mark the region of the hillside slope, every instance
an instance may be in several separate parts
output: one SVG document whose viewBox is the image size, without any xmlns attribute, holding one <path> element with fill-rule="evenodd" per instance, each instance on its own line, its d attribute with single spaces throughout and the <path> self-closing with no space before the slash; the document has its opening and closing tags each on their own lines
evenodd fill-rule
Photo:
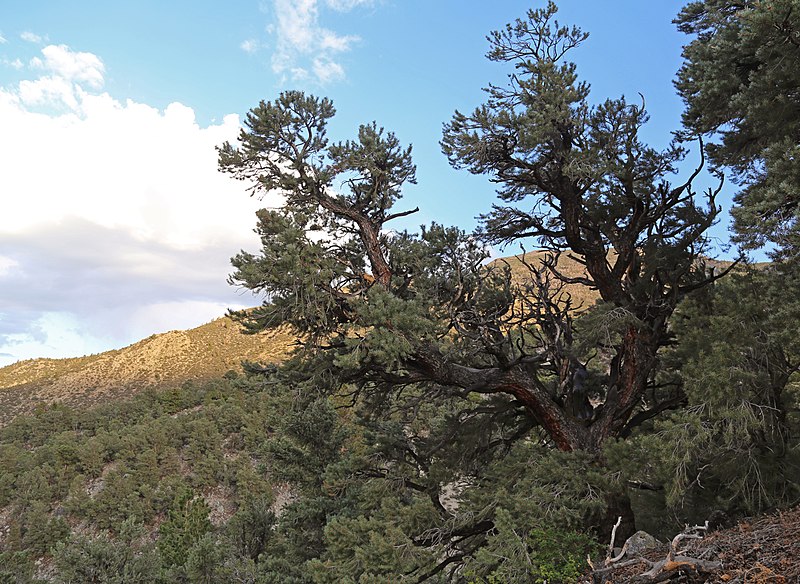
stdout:
<svg viewBox="0 0 800 584">
<path fill-rule="evenodd" d="M 279 328 L 262 335 L 244 335 L 231 319 L 224 317 L 190 330 L 169 332 L 154 335 L 127 347 L 90 356 L 64 359 L 35 359 L 18 362 L 0 369 L 0 425 L 4 425 L 18 415 L 31 412 L 38 406 L 60 401 L 70 405 L 91 406 L 110 399 L 130 396 L 143 389 L 178 385 L 189 380 L 203 380 L 219 377 L 229 370 L 240 369 L 242 360 L 257 361 L 281 360 L 288 354 L 295 339 L 287 328 Z"/>
<path fill-rule="evenodd" d="M 190 380 L 204 380 L 219 377 L 229 370 L 240 368 L 241 361 L 279 361 L 286 357 L 295 338 L 287 328 L 278 328 L 261 335 L 243 335 L 236 324 L 228 318 L 220 318 L 194 329 L 153 335 L 128 347 L 95 355 L 64 359 L 35 359 L 22 361 L 0 369 L 0 427 L 20 414 L 32 412 L 38 406 L 60 401 L 70 405 L 91 406 L 110 400 L 127 397 L 143 389 L 174 386 Z M 548 253 L 541 251 L 531 251 L 524 254 L 493 260 L 492 264 L 509 266 L 514 283 L 521 284 L 530 276 L 529 266 L 540 268 Z M 569 294 L 574 310 L 587 309 L 599 299 L 597 291 L 578 284 L 565 286 L 563 291 Z M 585 276 L 585 268 L 566 253 L 558 259 L 557 267 L 560 273 L 570 278 Z M 716 268 L 723 269 L 729 262 L 711 262 Z"/>
<path fill-rule="evenodd" d="M 295 339 L 287 328 L 278 328 L 261 335 L 244 335 L 231 319 L 223 317 L 193 329 L 156 334 L 127 347 L 89 356 L 60 359 L 31 359 L 0 368 L 0 428 L 19 415 L 31 413 L 38 407 L 56 402 L 73 406 L 88 407 L 117 399 L 129 397 L 144 389 L 177 386 L 189 380 L 201 381 L 221 377 L 226 371 L 239 369 L 242 361 L 279 361 L 286 357 Z M 546 256 L 543 251 L 525 253 L 526 263 L 516 256 L 494 260 L 509 267 L 515 282 L 520 283 L 528 276 L 527 263 L 539 267 Z M 576 308 L 593 304 L 597 297 L 596 292 L 581 286 L 568 286 Z M 583 267 L 565 255 L 559 261 L 559 270 L 572 277 L 583 274 Z"/>
</svg>

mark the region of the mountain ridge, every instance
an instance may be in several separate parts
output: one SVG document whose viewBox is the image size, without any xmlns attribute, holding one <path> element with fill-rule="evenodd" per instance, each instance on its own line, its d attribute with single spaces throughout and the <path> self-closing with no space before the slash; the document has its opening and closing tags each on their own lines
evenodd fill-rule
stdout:
<svg viewBox="0 0 800 584">
<path fill-rule="evenodd" d="M 296 339 L 287 327 L 279 327 L 260 335 L 245 335 L 230 317 L 221 317 L 189 330 L 175 330 L 152 335 L 126 347 L 88 356 L 58 359 L 46 358 L 25 360 L 0 368 L 0 426 L 5 425 L 18 415 L 32 413 L 36 408 L 59 402 L 69 405 L 91 406 L 107 400 L 127 397 L 144 390 L 179 385 L 188 381 L 200 381 L 222 376 L 228 371 L 240 369 L 242 361 L 279 361 L 288 355 Z"/>
</svg>

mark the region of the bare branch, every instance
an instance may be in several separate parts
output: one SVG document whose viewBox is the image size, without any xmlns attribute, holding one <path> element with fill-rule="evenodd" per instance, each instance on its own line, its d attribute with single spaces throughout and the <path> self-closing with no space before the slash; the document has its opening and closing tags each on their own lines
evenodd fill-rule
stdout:
<svg viewBox="0 0 800 584">
<path fill-rule="evenodd" d="M 705 532 L 708 528 L 708 521 L 702 526 L 696 525 L 691 527 L 687 526 L 684 530 L 673 538 L 666 558 L 657 562 L 653 562 L 639 555 L 624 562 L 619 562 L 627 553 L 629 540 L 625 542 L 622 551 L 613 557 L 615 533 L 621 521 L 621 516 L 613 528 L 606 560 L 603 568 L 595 568 L 593 562 L 589 561 L 594 576 L 599 576 L 640 562 L 647 565 L 651 568 L 638 576 L 636 582 L 653 583 L 666 581 L 672 573 L 680 569 L 688 569 L 697 572 L 708 573 L 720 567 L 722 562 L 704 560 L 700 557 L 687 556 L 688 550 L 678 551 L 679 542 L 689 539 L 703 539 L 699 532 Z"/>
<path fill-rule="evenodd" d="M 389 215 L 385 217 L 384 222 L 385 223 L 397 218 L 410 215 L 419 211 L 419 207 L 418 206 L 413 209 L 402 212 L 394 213 Z"/>
</svg>

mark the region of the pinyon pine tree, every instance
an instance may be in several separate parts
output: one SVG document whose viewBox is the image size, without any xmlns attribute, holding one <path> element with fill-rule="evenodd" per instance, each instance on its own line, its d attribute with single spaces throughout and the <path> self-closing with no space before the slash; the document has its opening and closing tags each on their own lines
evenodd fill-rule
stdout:
<svg viewBox="0 0 800 584">
<path fill-rule="evenodd" d="M 733 236 L 747 250 L 770 244 L 773 263 L 745 270 L 681 309 L 689 324 L 676 325 L 680 371 L 688 398 L 689 411 L 658 426 L 657 436 L 645 438 L 649 460 L 639 468 L 674 469 L 667 492 L 696 499 L 713 499 L 716 508 L 751 513 L 797 501 L 798 484 L 796 399 L 797 373 L 800 367 L 796 337 L 800 235 L 798 228 L 800 129 L 800 3 L 796 0 L 697 0 L 687 3 L 675 21 L 681 31 L 693 37 L 684 49 L 684 62 L 675 83 L 686 105 L 683 117 L 686 137 L 695 134 L 710 136 L 707 152 L 715 167 L 730 171 L 742 189 L 735 196 Z M 660 436 L 662 454 L 656 453 Z M 662 463 L 652 465 L 655 455 Z"/>
<path fill-rule="evenodd" d="M 686 104 L 684 123 L 689 132 L 712 135 L 716 140 L 707 146 L 711 162 L 732 171 L 734 179 L 744 187 L 736 196 L 737 206 L 732 210 L 739 241 L 752 249 L 767 243 L 777 244 L 776 259 L 797 259 L 800 248 L 800 233 L 798 229 L 798 212 L 800 205 L 800 102 L 800 0 L 696 0 L 688 3 L 676 20 L 680 30 L 695 37 L 684 49 L 684 64 L 679 73 L 676 85 Z"/>
<path fill-rule="evenodd" d="M 488 176 L 499 185 L 500 202 L 484 215 L 478 235 L 435 224 L 414 233 L 391 231 L 391 221 L 417 210 L 395 208 L 405 184 L 416 181 L 410 148 L 374 123 L 361 126 L 355 139 L 334 144 L 327 137 L 327 123 L 335 113 L 332 102 L 291 91 L 251 109 L 237 144 L 225 143 L 219 150 L 220 169 L 249 183 L 253 196 L 276 191 L 285 197 L 281 208 L 257 212 L 261 252 L 237 254 L 232 282 L 264 294 L 264 305 L 238 315 L 251 333 L 286 321 L 298 330 L 302 343 L 295 356 L 277 375 L 300 395 L 328 395 L 357 407 L 370 452 L 349 475 L 388 480 L 412 496 L 426 496 L 435 519 L 410 518 L 403 524 L 410 545 L 440 549 L 428 559 L 435 567 L 400 565 L 421 581 L 453 569 L 491 541 L 509 520 L 494 521 L 499 508 L 532 522 L 552 512 L 566 529 L 588 525 L 598 504 L 613 514 L 623 513 L 633 527 L 622 486 L 608 484 L 600 494 L 576 472 L 603 473 L 603 445 L 686 400 L 680 388 L 656 384 L 660 351 L 669 341 L 669 319 L 681 299 L 718 277 L 706 272 L 699 257 L 705 248 L 705 232 L 717 214 L 712 191 L 701 206 L 691 185 L 697 171 L 677 186 L 667 181 L 684 152 L 677 145 L 660 152 L 643 144 L 637 134 L 648 118 L 643 107 L 615 98 L 594 107 L 566 55 L 588 37 L 582 31 L 557 24 L 553 3 L 490 35 L 489 59 L 514 67 L 506 86 L 489 86 L 487 102 L 468 115 L 457 113 L 446 126 L 442 146 L 454 166 Z M 525 277 L 515 277 L 503 262 L 487 263 L 487 244 L 507 244 L 532 240 L 549 252 L 543 264 L 525 260 Z M 567 285 L 596 289 L 602 300 L 579 319 Z M 570 278 L 559 269 L 560 253 L 583 265 L 583 274 Z M 529 488 L 527 501 L 513 499 L 520 484 Z M 338 449 L 352 458 L 355 446 Z M 493 462 L 509 459 L 503 468 Z"/>
</svg>

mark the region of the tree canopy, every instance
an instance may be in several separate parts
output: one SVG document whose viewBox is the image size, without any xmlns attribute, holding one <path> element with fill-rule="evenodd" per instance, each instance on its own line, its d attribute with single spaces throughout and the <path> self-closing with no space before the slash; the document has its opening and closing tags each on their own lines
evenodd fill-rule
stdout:
<svg viewBox="0 0 800 584">
<path fill-rule="evenodd" d="M 457 112 L 446 128 L 442 146 L 454 165 L 490 175 L 499 186 L 500 203 L 483 216 L 483 228 L 476 237 L 434 224 L 417 234 L 386 232 L 388 221 L 414 211 L 393 211 L 403 183 L 415 180 L 410 150 L 373 123 L 360 127 L 357 139 L 329 145 L 325 123 L 335 112 L 330 102 L 291 91 L 250 111 L 238 147 L 226 143 L 220 150 L 220 167 L 236 177 L 250 182 L 254 194 L 276 190 L 287 198 L 282 209 L 259 212 L 260 255 L 243 252 L 234 259 L 233 282 L 266 293 L 267 303 L 244 317 L 252 331 L 274 322 L 290 322 L 308 336 L 305 358 L 323 358 L 338 383 L 355 383 L 362 392 L 388 396 L 413 383 L 434 394 L 467 396 L 477 393 L 510 400 L 562 450 L 597 449 L 605 438 L 621 434 L 655 374 L 657 352 L 665 340 L 668 319 L 682 296 L 713 281 L 697 261 L 705 245 L 704 233 L 718 212 L 711 192 L 705 208 L 698 205 L 690 180 L 673 186 L 666 179 L 684 152 L 675 145 L 660 153 L 639 141 L 638 132 L 648 117 L 642 108 L 620 99 L 589 106 L 587 84 L 577 82 L 574 65 L 564 58 L 587 35 L 554 22 L 554 4 L 492 35 L 489 59 L 510 63 L 516 68 L 507 87 L 489 87 L 489 100 L 468 116 Z M 576 377 L 588 375 L 574 346 L 572 307 L 558 297 L 562 284 L 579 284 L 597 289 L 605 306 L 624 322 L 610 348 L 607 370 L 601 381 L 603 408 L 569 412 Z M 506 243 L 533 238 L 552 253 L 544 270 L 533 266 L 528 283 L 515 284 L 501 265 L 485 266 L 486 243 Z M 582 276 L 570 279 L 557 271 L 557 255 L 565 251 L 586 268 Z"/>
<path fill-rule="evenodd" d="M 689 133 L 712 135 L 716 140 L 707 146 L 712 163 L 731 170 L 742 189 L 736 196 L 737 205 L 733 210 L 739 241 L 752 249 L 771 243 L 777 246 L 777 259 L 796 259 L 800 243 L 798 227 L 800 128 L 800 4 L 797 0 L 704 0 L 690 2 L 675 20 L 680 30 L 694 37 L 684 48 L 684 62 L 675 84 L 686 103 L 683 121 Z"/>
<path fill-rule="evenodd" d="M 388 222 L 416 210 L 395 210 L 403 185 L 415 179 L 410 149 L 373 122 L 360 127 L 356 139 L 331 143 L 325 125 L 335 112 L 331 101 L 288 91 L 250 111 L 238 142 L 220 147 L 220 169 L 248 183 L 254 195 L 276 191 L 286 198 L 282 208 L 258 212 L 262 251 L 236 255 L 232 282 L 265 294 L 263 306 L 237 315 L 252 333 L 279 322 L 290 322 L 302 335 L 302 343 L 285 381 L 310 391 L 346 396 L 367 415 L 394 419 L 393 440 L 404 442 L 406 451 L 391 453 L 410 467 L 404 480 L 427 493 L 443 518 L 449 515 L 441 500 L 446 486 L 460 480 L 479 481 L 479 462 L 530 439 L 542 451 L 581 452 L 602 466 L 602 448 L 607 439 L 627 437 L 636 427 L 686 401 L 680 385 L 659 383 L 659 353 L 670 340 L 669 321 L 681 298 L 719 278 L 704 267 L 705 233 L 718 212 L 712 190 L 700 197 L 691 187 L 698 170 L 676 185 L 667 181 L 685 152 L 677 144 L 659 152 L 640 141 L 639 132 L 648 119 L 644 108 L 620 98 L 590 105 L 587 84 L 579 81 L 568 53 L 587 38 L 585 32 L 558 24 L 553 3 L 491 35 L 488 58 L 513 67 L 507 86 L 489 86 L 487 101 L 468 115 L 457 112 L 445 127 L 442 147 L 454 166 L 489 175 L 498 185 L 500 202 L 482 216 L 482 227 L 476 235 L 435 224 L 414 233 L 389 231 Z M 487 263 L 487 245 L 518 242 L 533 242 L 545 249 L 544 262 L 523 259 L 525 275 L 515 278 L 502 262 Z M 601 301 L 597 306 L 575 306 L 566 285 L 596 289 Z M 450 531 L 453 540 L 462 531 L 475 535 L 495 524 L 490 518 Z M 558 268 L 561 253 L 584 267 L 580 275 L 569 277 Z M 626 505 L 623 490 L 609 491 L 605 503 L 614 514 Z M 434 481 L 431 468 L 441 463 L 447 470 Z M 587 313 L 576 322 L 577 309 Z"/>
</svg>

